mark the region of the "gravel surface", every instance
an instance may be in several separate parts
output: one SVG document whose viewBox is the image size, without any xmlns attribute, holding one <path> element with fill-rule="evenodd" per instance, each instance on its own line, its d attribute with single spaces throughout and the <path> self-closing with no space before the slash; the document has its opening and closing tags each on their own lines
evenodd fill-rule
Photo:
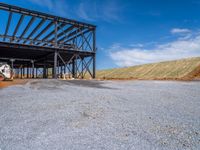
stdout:
<svg viewBox="0 0 200 150">
<path fill-rule="evenodd" d="M 55 150 L 72 149 L 76 150 L 97 149 L 116 150 L 137 149 L 165 149 L 182 150 L 187 149 L 200 150 L 200 82 L 184 82 L 162 81 L 85 81 L 75 80 L 71 81 L 49 80 L 32 80 L 24 85 L 16 85 L 8 88 L 0 89 L 0 150 Z"/>
</svg>

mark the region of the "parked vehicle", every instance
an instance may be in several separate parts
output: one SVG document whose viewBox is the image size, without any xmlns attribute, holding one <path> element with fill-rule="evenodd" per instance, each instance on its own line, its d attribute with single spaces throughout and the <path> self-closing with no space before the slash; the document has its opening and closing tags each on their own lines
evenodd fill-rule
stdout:
<svg viewBox="0 0 200 150">
<path fill-rule="evenodd" d="M 4 63 L 0 62 L 0 81 L 7 80 L 12 80 L 13 78 L 13 72 L 10 66 L 11 65 L 9 65 L 6 63 Z"/>
</svg>

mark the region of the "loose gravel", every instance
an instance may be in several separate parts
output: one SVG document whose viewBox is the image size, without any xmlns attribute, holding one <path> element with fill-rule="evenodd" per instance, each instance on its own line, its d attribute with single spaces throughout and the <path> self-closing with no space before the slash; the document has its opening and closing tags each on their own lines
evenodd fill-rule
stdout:
<svg viewBox="0 0 200 150">
<path fill-rule="evenodd" d="M 105 149 L 107 150 L 152 149 L 195 150 L 200 150 L 200 82 L 150 81 L 87 81 L 75 80 L 71 81 L 51 80 L 31 80 L 24 85 L 16 85 L 8 88 L 0 89 L 0 150 L 61 150 L 65 149 L 80 150 L 84 150 L 88 149 L 97 150 Z"/>
</svg>

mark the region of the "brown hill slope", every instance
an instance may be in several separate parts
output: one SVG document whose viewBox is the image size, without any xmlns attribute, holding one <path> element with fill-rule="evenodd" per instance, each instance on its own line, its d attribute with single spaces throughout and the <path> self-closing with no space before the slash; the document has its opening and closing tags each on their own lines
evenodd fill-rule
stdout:
<svg viewBox="0 0 200 150">
<path fill-rule="evenodd" d="M 154 80 L 154 79 L 163 80 L 167 79 L 174 80 L 192 80 L 196 78 L 200 78 L 200 57 L 194 57 L 196 58 L 180 59 L 182 60 L 169 61 L 157 63 L 148 64 L 130 67 L 104 70 L 97 71 L 97 78 L 102 79 L 135 79 Z"/>
</svg>

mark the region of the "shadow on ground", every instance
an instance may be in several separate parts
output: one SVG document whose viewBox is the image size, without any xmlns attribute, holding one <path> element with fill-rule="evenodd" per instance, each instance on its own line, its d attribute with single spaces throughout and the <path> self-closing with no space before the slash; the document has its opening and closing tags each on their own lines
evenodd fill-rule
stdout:
<svg viewBox="0 0 200 150">
<path fill-rule="evenodd" d="M 52 80 L 36 80 L 32 81 L 29 83 L 31 88 L 41 89 L 45 88 L 50 90 L 51 89 L 57 89 L 64 85 L 66 85 L 82 87 L 96 88 L 103 89 L 113 89 L 113 88 L 106 86 L 104 81 L 90 80 L 56 80 L 50 79 Z"/>
<path fill-rule="evenodd" d="M 114 89 L 106 86 L 105 87 L 105 82 L 101 81 L 93 80 L 67 80 L 62 82 L 66 83 L 64 82 L 66 82 L 76 86 L 81 86 L 86 87 L 97 88 L 110 89 Z"/>
</svg>

